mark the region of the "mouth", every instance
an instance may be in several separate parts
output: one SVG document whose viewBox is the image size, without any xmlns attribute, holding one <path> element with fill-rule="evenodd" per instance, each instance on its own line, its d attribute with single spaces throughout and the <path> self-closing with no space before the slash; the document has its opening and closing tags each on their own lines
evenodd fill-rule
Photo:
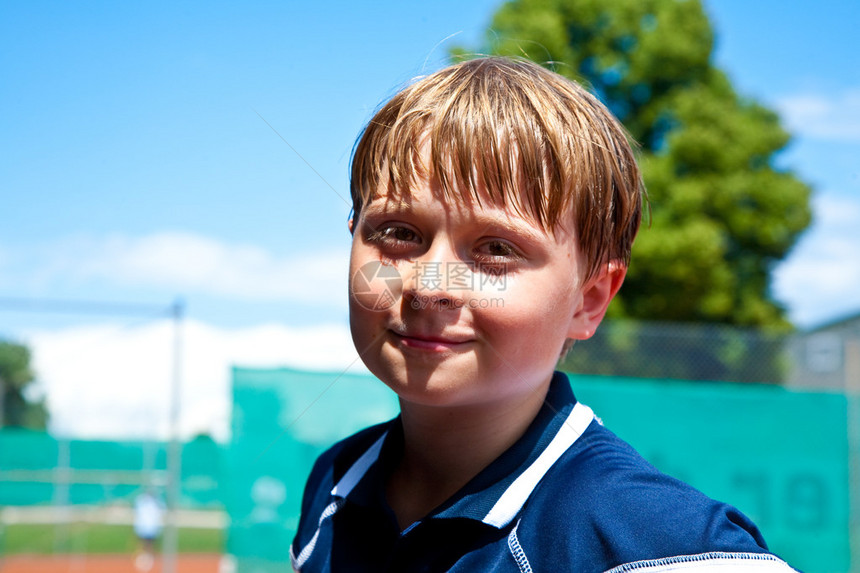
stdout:
<svg viewBox="0 0 860 573">
<path fill-rule="evenodd" d="M 443 336 L 429 335 L 414 333 L 402 333 L 391 330 L 395 343 L 403 347 L 416 350 L 435 352 L 455 351 L 460 350 L 474 340 L 465 336 Z"/>
</svg>

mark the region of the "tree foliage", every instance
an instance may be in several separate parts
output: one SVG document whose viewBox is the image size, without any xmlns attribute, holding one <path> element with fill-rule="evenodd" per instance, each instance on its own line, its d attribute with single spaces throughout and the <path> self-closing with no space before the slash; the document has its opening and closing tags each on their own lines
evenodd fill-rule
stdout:
<svg viewBox="0 0 860 573">
<path fill-rule="evenodd" d="M 752 100 L 738 96 L 726 75 L 711 63 L 714 33 L 699 0 L 513 0 L 502 5 L 493 19 L 486 46 L 479 52 L 528 57 L 588 86 L 618 116 L 641 147 L 641 164 L 653 213 L 650 227 L 639 233 L 625 287 L 610 311 L 610 316 L 654 320 L 707 322 L 748 326 L 787 327 L 784 310 L 770 294 L 770 275 L 775 263 L 784 258 L 810 221 L 809 188 L 793 174 L 775 167 L 776 155 L 790 142 L 775 113 Z M 463 49 L 454 54 L 468 58 Z"/>
<path fill-rule="evenodd" d="M 43 401 L 28 399 L 26 390 L 35 379 L 34 373 L 30 364 L 31 355 L 29 349 L 25 346 L 10 342 L 0 341 L 0 398 L 2 398 L 2 419 L 0 419 L 0 427 L 9 426 L 36 429 L 45 429 L 47 421 L 47 411 Z"/>
</svg>

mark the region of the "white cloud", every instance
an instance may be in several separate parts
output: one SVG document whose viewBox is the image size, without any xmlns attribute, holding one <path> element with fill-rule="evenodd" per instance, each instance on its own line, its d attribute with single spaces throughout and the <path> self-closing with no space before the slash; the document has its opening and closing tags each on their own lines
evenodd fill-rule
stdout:
<svg viewBox="0 0 860 573">
<path fill-rule="evenodd" d="M 99 238 L 69 238 L 42 248 L 16 253 L 14 266 L 9 260 L 9 251 L 4 266 L 19 277 L 22 282 L 41 288 L 47 285 L 98 281 L 113 285 L 163 288 L 189 295 L 202 293 L 244 300 L 282 301 L 287 300 L 330 304 L 332 300 L 341 301 L 346 290 L 348 252 L 312 252 L 290 256 L 277 256 L 257 246 L 225 243 L 211 238 L 184 232 L 162 232 L 141 237 L 115 236 Z"/>
<path fill-rule="evenodd" d="M 860 88 L 853 88 L 830 94 L 807 93 L 790 96 L 779 99 L 776 104 L 786 121 L 788 128 L 793 132 L 810 138 L 849 142 L 860 142 Z"/>
<path fill-rule="evenodd" d="M 32 332 L 24 337 L 33 350 L 33 360 L 43 392 L 47 395 L 53 432 L 84 438 L 115 438 L 166 437 L 169 432 L 169 415 L 173 362 L 173 324 L 167 321 L 160 321 L 128 329 L 114 324 Z M 312 370 L 366 372 L 353 347 L 347 326 L 334 325 L 303 328 L 290 328 L 278 325 L 266 325 L 236 330 L 221 329 L 197 321 L 187 321 L 182 331 L 182 358 L 181 433 L 187 437 L 199 432 L 208 432 L 222 441 L 228 437 L 231 398 L 229 380 L 231 366 L 286 366 Z"/>
<path fill-rule="evenodd" d="M 792 319 L 799 325 L 808 326 L 855 312 L 860 311 L 860 227 L 860 197 L 821 195 L 813 200 L 815 222 L 788 259 L 775 270 L 774 277 L 774 291 L 777 298 L 788 304 Z"/>
</svg>

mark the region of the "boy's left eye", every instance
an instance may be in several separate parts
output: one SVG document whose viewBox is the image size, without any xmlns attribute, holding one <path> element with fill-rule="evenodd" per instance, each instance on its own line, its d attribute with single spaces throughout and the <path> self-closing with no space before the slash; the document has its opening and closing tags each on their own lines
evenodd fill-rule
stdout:
<svg viewBox="0 0 860 573">
<path fill-rule="evenodd" d="M 508 259 L 520 257 L 518 251 L 510 244 L 504 241 L 498 240 L 491 240 L 482 244 L 478 250 L 479 257 L 494 259 L 499 259 L 501 258 Z"/>
<path fill-rule="evenodd" d="M 509 256 L 513 254 L 513 250 L 510 245 L 500 242 L 493 242 L 489 244 L 486 249 L 489 255 L 496 256 Z"/>
</svg>

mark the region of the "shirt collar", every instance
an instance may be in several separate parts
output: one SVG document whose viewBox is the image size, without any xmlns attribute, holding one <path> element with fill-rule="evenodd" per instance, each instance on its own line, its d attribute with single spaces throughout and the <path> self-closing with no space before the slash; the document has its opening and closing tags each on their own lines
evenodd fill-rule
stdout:
<svg viewBox="0 0 860 573">
<path fill-rule="evenodd" d="M 430 514 L 427 518 L 467 518 L 500 528 L 508 524 L 517 514 L 541 479 L 557 460 L 583 433 L 594 417 L 590 409 L 576 401 L 566 375 L 555 372 L 546 399 L 534 420 L 520 439 L 474 478 L 447 502 Z M 331 494 L 365 506 L 377 506 L 390 511 L 385 502 L 384 489 L 385 478 L 402 451 L 403 434 L 400 419 L 396 418 L 389 423 L 384 432 L 347 471 L 332 490 Z"/>
</svg>

